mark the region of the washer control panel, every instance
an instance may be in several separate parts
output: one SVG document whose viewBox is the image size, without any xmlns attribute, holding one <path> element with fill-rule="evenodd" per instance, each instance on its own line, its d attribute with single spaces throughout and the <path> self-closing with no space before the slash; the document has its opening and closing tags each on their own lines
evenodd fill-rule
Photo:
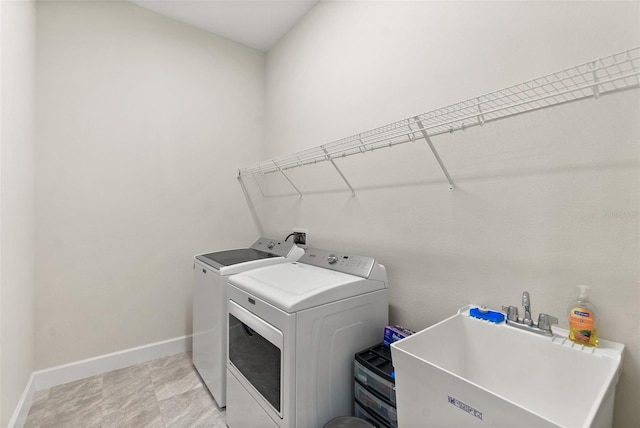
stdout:
<svg viewBox="0 0 640 428">
<path fill-rule="evenodd" d="M 271 254 L 278 256 L 285 257 L 290 253 L 294 245 L 292 242 L 288 242 L 284 241 L 274 240 L 268 238 L 260 237 L 251 247 L 252 249 L 265 252 Z"/>
<path fill-rule="evenodd" d="M 372 269 L 375 263 L 375 259 L 371 257 L 338 252 L 327 250 L 308 248 L 303 256 L 299 260 L 300 263 L 304 263 L 337 271 L 366 278 L 370 275 Z"/>
</svg>

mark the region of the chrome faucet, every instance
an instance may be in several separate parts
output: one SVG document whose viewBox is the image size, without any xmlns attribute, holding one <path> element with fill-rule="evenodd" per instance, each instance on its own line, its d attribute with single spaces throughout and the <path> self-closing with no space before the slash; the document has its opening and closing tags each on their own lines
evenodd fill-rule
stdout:
<svg viewBox="0 0 640 428">
<path fill-rule="evenodd" d="M 507 314 L 506 323 L 511 326 L 547 336 L 553 336 L 551 325 L 559 323 L 557 317 L 542 313 L 539 314 L 538 323 L 534 323 L 531 316 L 531 306 L 529 293 L 525 291 L 522 295 L 522 305 L 524 308 L 524 317 L 519 319 L 518 312 L 518 308 L 514 306 L 503 306 L 502 309 Z"/>
<path fill-rule="evenodd" d="M 525 313 L 522 322 L 528 326 L 532 326 L 533 324 L 533 320 L 531 319 L 530 298 L 529 293 L 525 291 L 522 295 L 522 305 L 524 308 Z"/>
</svg>

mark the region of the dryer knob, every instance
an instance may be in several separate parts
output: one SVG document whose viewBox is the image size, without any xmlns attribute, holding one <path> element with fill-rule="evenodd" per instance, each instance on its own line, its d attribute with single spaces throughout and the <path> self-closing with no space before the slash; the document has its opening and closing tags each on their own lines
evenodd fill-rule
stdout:
<svg viewBox="0 0 640 428">
<path fill-rule="evenodd" d="M 327 256 L 327 260 L 329 264 L 335 264 L 338 260 L 338 256 L 335 255 L 335 254 L 331 254 Z"/>
</svg>

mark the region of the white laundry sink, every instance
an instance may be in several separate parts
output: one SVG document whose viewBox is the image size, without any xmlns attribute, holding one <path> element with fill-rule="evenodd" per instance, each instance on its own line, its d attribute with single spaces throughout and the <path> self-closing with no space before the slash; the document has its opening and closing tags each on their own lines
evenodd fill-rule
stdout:
<svg viewBox="0 0 640 428">
<path fill-rule="evenodd" d="M 404 428 L 431 427 L 610 427 L 612 423 L 615 389 L 621 369 L 624 345 L 601 339 L 599 348 L 589 348 L 575 344 L 567 339 L 567 331 L 553 327 L 554 337 L 548 337 L 509 326 L 503 322 L 498 324 L 470 317 L 468 306 L 446 320 L 391 345 L 396 377 L 396 393 L 399 426 Z"/>
</svg>

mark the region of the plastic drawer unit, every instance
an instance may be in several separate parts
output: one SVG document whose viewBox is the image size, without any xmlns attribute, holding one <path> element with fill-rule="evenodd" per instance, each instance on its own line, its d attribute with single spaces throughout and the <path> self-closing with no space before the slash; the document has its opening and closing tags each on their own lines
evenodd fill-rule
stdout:
<svg viewBox="0 0 640 428">
<path fill-rule="evenodd" d="M 366 410 L 364 406 L 355 401 L 354 404 L 354 416 L 360 419 L 366 420 L 368 422 L 372 424 L 377 428 L 392 428 L 391 426 L 384 422 L 382 420 Z"/>
<path fill-rule="evenodd" d="M 396 401 L 395 381 L 392 376 L 394 370 L 392 365 L 390 349 L 381 344 L 360 352 L 355 355 L 354 368 L 354 378 L 368 389 L 374 391 L 395 405 Z"/>
<path fill-rule="evenodd" d="M 370 414 L 373 414 L 383 420 L 387 424 L 394 428 L 398 428 L 397 419 L 397 412 L 396 408 L 382 399 L 376 396 L 373 392 L 368 390 L 356 381 L 354 384 L 354 397 L 356 401 L 363 404 Z"/>
<path fill-rule="evenodd" d="M 379 344 L 355 354 L 354 369 L 354 415 L 366 420 L 380 428 L 398 428 L 396 405 L 395 382 L 392 374 L 394 370 L 391 359 L 390 349 L 382 344 Z"/>
</svg>

